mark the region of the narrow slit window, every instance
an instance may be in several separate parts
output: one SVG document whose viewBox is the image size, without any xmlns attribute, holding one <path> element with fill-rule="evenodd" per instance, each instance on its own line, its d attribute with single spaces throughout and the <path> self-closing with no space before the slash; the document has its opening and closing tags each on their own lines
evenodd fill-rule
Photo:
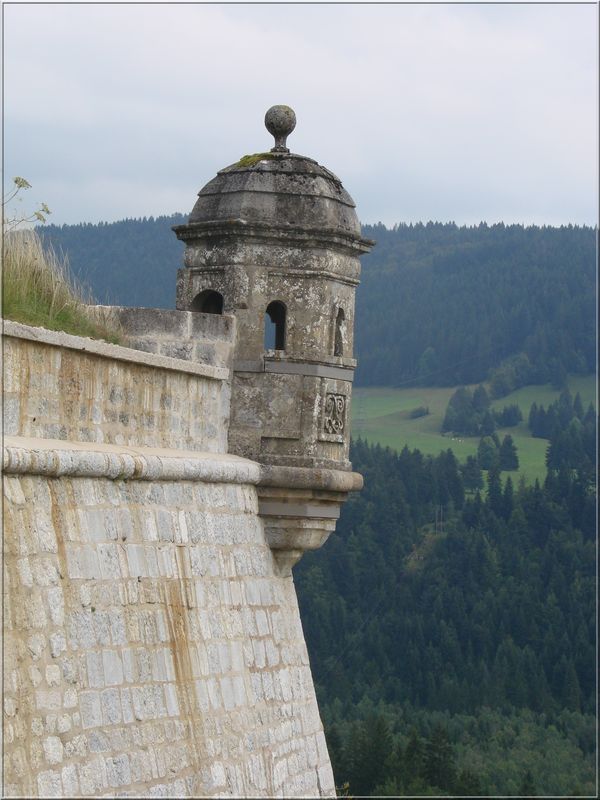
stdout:
<svg viewBox="0 0 600 800">
<path fill-rule="evenodd" d="M 285 350 L 286 320 L 286 307 L 281 301 L 273 301 L 268 306 L 265 313 L 265 321 L 264 346 L 265 350 Z"/>
<path fill-rule="evenodd" d="M 223 312 L 223 295 L 216 291 L 212 290 L 204 290 L 197 295 L 193 300 L 190 306 L 190 310 L 198 312 L 221 315 Z"/>
<path fill-rule="evenodd" d="M 334 346 L 334 356 L 343 356 L 345 327 L 345 314 L 343 309 L 339 307 L 337 314 L 335 325 Z"/>
</svg>

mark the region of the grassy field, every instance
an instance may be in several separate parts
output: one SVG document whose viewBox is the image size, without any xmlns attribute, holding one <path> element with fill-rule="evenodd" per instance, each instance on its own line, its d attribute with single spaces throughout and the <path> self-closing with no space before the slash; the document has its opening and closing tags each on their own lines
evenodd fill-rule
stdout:
<svg viewBox="0 0 600 800">
<path fill-rule="evenodd" d="M 440 431 L 449 398 L 454 392 L 456 387 L 439 388 L 425 387 L 407 388 L 355 388 L 353 392 L 352 411 L 352 429 L 353 435 L 400 451 L 406 444 L 410 449 L 418 449 L 427 454 L 436 455 L 442 450 L 451 448 L 459 461 L 464 461 L 468 455 L 476 454 L 479 439 L 474 437 L 454 437 L 449 434 L 442 435 Z M 492 403 L 492 407 L 499 409 L 510 404 L 518 404 L 523 414 L 524 420 L 519 426 L 497 430 L 500 438 L 506 433 L 510 433 L 518 449 L 520 468 L 513 474 L 513 480 L 523 474 L 529 483 L 536 479 L 543 480 L 546 474 L 545 459 L 547 440 L 531 438 L 526 423 L 531 405 L 534 401 L 547 407 L 560 393 L 549 385 L 524 387 Z M 585 408 L 591 402 L 596 403 L 596 387 L 595 376 L 570 376 L 569 387 L 573 395 L 579 391 Z M 410 411 L 420 406 L 429 407 L 429 415 L 410 420 Z"/>
</svg>

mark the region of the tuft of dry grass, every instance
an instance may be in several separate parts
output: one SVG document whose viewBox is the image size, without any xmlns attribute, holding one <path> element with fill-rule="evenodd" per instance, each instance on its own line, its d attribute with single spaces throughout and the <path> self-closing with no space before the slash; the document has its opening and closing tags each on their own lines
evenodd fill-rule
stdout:
<svg viewBox="0 0 600 800">
<path fill-rule="evenodd" d="M 115 343 L 120 341 L 121 333 L 116 326 L 104 317 L 101 309 L 93 306 L 91 295 L 73 278 L 66 257 L 57 255 L 52 248 L 44 245 L 38 233 L 33 230 L 17 230 L 4 233 L 2 251 L 2 305 L 3 317 L 26 324 L 93 338 L 103 339 Z"/>
</svg>

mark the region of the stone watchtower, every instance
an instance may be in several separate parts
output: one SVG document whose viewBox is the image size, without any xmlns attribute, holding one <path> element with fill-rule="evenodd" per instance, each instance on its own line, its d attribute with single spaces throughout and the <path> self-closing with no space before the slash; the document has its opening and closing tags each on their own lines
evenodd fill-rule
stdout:
<svg viewBox="0 0 600 800">
<path fill-rule="evenodd" d="M 374 243 L 362 238 L 354 202 L 334 174 L 308 157 L 290 153 L 285 141 L 297 122 L 292 108 L 274 105 L 265 116 L 265 125 L 276 141 L 271 151 L 247 156 L 223 170 L 201 190 L 188 222 L 173 229 L 185 244 L 184 265 L 177 275 L 177 309 L 235 316 L 237 329 L 233 368 L 229 452 L 259 462 L 263 467 L 259 493 L 259 508 L 271 546 L 285 574 L 305 550 L 319 547 L 333 529 L 348 491 L 359 489 L 363 479 L 352 471 L 348 458 L 351 387 L 356 360 L 352 357 L 355 292 L 360 272 L 359 256 L 369 251 Z"/>
</svg>

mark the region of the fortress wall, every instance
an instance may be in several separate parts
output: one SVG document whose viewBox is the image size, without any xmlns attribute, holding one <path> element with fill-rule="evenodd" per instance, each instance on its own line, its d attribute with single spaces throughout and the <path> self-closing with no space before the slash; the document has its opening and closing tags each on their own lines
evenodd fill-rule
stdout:
<svg viewBox="0 0 600 800">
<path fill-rule="evenodd" d="M 201 374 L 170 363 L 144 363 L 145 353 L 134 353 L 137 362 L 88 350 L 90 339 L 61 345 L 34 339 L 39 333 L 11 328 L 5 343 L 7 396 L 18 401 L 18 413 L 9 409 L 10 434 L 4 441 L 4 796 L 332 796 L 335 790 L 306 651 L 292 577 L 280 577 L 257 510 L 258 464 L 221 452 L 226 426 L 219 393 L 225 381 L 221 373 Z M 208 415 L 201 422 L 202 445 L 182 449 L 192 439 L 197 412 Z M 154 428 L 126 423 L 129 416 L 155 413 Z M 190 370 L 208 369 L 205 365 L 187 364 Z"/>
<path fill-rule="evenodd" d="M 77 441 L 178 448 L 216 452 L 226 452 L 229 415 L 229 369 L 222 363 L 207 365 L 143 352 L 128 348 L 4 321 L 4 434 Z"/>
</svg>

